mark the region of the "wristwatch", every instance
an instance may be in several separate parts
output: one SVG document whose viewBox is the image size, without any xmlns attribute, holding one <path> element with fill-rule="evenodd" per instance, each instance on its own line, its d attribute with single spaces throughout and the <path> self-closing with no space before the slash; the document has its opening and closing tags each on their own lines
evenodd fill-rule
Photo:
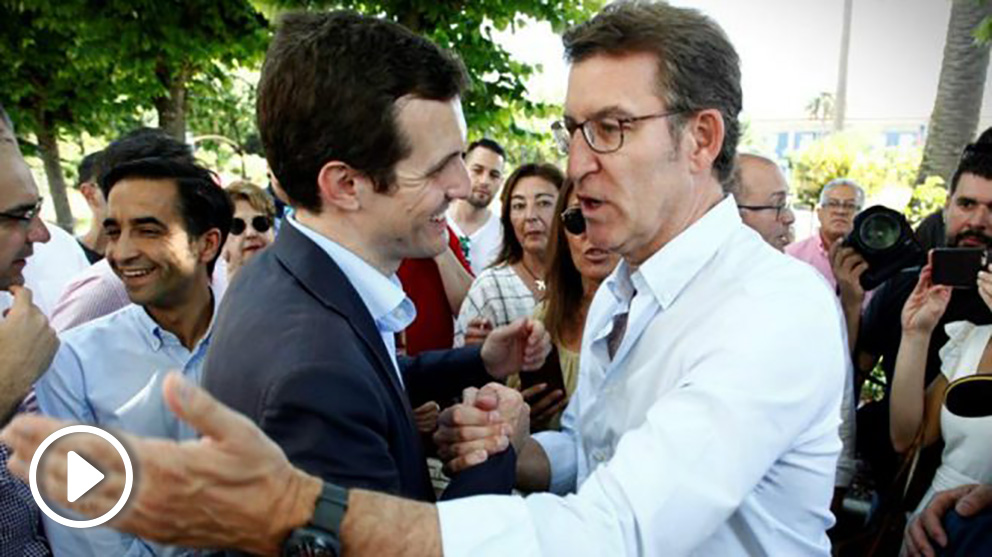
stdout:
<svg viewBox="0 0 992 557">
<path fill-rule="evenodd" d="M 317 500 L 313 516 L 306 526 L 293 530 L 283 546 L 282 556 L 287 557 L 338 557 L 341 553 L 340 528 L 345 513 L 347 509 L 348 495 L 348 490 L 325 481 L 322 490 Z"/>
</svg>

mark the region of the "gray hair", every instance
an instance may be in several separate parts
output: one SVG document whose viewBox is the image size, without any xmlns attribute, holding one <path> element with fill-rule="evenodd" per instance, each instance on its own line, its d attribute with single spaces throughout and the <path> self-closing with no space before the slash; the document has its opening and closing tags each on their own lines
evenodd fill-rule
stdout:
<svg viewBox="0 0 992 557">
<path fill-rule="evenodd" d="M 853 180 L 845 178 L 837 178 L 827 183 L 822 189 L 820 193 L 818 205 L 822 207 L 826 202 L 828 192 L 842 186 L 847 186 L 852 188 L 855 192 L 855 200 L 859 208 L 864 207 L 865 199 L 865 194 L 863 188 Z"/>
</svg>

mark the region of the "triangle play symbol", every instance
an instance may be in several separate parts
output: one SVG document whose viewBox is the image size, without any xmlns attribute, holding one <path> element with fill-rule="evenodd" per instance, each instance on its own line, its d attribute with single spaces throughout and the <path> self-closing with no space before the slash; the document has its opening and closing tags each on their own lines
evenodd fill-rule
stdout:
<svg viewBox="0 0 992 557">
<path fill-rule="evenodd" d="M 69 451 L 67 455 L 67 496 L 69 503 L 74 502 L 97 484 L 104 479 L 105 475 L 80 456 L 75 451 Z"/>
</svg>

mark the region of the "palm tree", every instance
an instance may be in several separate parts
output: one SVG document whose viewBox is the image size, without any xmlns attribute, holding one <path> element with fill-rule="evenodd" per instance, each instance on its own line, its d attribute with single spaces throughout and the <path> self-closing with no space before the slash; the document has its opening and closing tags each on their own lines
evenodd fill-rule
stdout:
<svg viewBox="0 0 992 557">
<path fill-rule="evenodd" d="M 990 58 L 990 43 L 976 40 L 974 33 L 978 25 L 992 15 L 992 0 L 953 0 L 936 99 L 929 126 L 923 157 L 917 177 L 917 184 L 923 183 L 928 176 L 939 176 L 948 181 L 953 172 L 963 148 L 975 135 L 978 123 Z"/>
<path fill-rule="evenodd" d="M 834 96 L 835 103 L 833 107 L 833 129 L 837 132 L 843 131 L 846 113 L 846 101 L 847 85 L 848 63 L 853 5 L 853 0 L 845 0 L 844 5 L 841 47 L 836 92 Z"/>
</svg>

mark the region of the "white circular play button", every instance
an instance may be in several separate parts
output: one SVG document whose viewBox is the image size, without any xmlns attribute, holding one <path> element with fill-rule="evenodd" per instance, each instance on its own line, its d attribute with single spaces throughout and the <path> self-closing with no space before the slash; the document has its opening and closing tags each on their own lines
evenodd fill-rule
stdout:
<svg viewBox="0 0 992 557">
<path fill-rule="evenodd" d="M 33 497 L 41 510 L 50 518 L 60 524 L 74 528 L 87 528 L 100 525 L 111 519 L 122 509 L 130 494 L 133 482 L 133 473 L 130 460 L 122 444 L 111 434 L 94 426 L 84 425 L 73 425 L 61 429 L 53 433 L 40 444 L 32 459 L 29 470 L 29 484 Z M 37 469 L 43 454 L 59 438 L 76 433 L 95 435 L 111 444 L 119 454 L 123 461 L 125 470 L 125 485 L 122 495 L 115 505 L 104 515 L 90 520 L 76 520 L 67 518 L 55 512 L 41 496 L 37 481 Z M 67 499 L 71 504 L 83 496 L 104 479 L 104 474 L 73 450 L 66 453 L 67 465 Z"/>
</svg>

